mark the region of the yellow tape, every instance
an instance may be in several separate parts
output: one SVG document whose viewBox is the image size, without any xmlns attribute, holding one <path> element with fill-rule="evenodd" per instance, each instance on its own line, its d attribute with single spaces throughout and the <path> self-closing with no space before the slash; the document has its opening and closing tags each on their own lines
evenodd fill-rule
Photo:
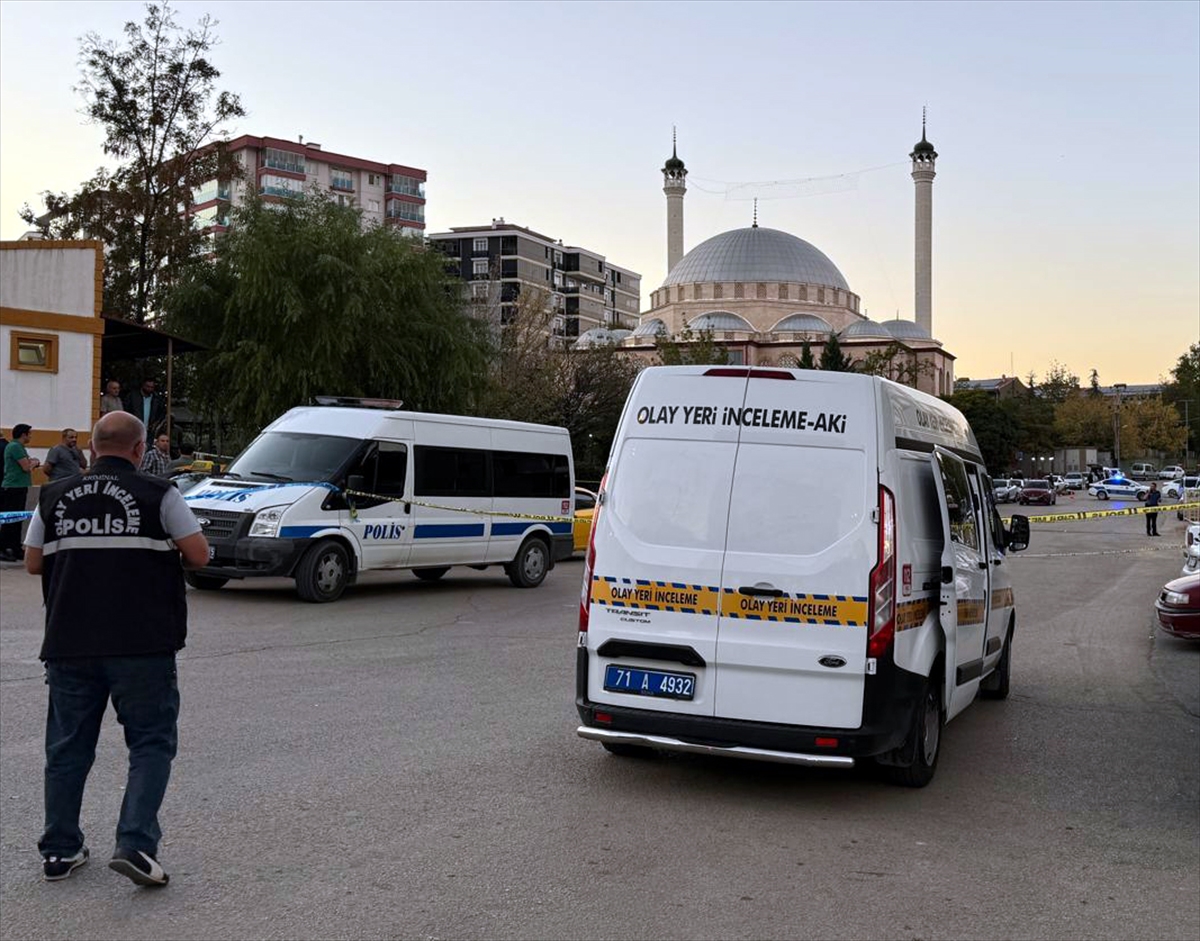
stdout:
<svg viewBox="0 0 1200 941">
<path fill-rule="evenodd" d="M 1151 513 L 1171 512 L 1178 510 L 1200 508 L 1200 502 L 1162 504 L 1155 507 L 1140 506 L 1116 510 L 1084 511 L 1073 513 L 1042 515 L 1028 517 L 1030 523 L 1042 523 L 1085 520 L 1119 516 L 1130 516 Z M 1011 517 L 1003 519 L 1006 523 L 1011 522 Z"/>
<path fill-rule="evenodd" d="M 574 517 L 528 514 L 449 506 L 430 503 L 409 499 L 391 497 L 353 490 L 344 490 L 346 495 L 388 502 L 405 503 L 420 507 L 481 516 L 496 517 L 507 519 L 519 519 L 550 522 L 574 522 Z"/>
<path fill-rule="evenodd" d="M 621 579 L 609 577 L 593 576 L 592 601 L 602 605 L 617 607 L 667 611 L 693 614 L 716 615 L 720 588 L 662 581 Z"/>
</svg>

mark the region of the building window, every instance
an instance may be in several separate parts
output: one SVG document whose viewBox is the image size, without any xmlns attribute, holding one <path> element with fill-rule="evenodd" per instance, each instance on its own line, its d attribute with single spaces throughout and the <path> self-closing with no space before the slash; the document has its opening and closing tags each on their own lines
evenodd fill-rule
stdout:
<svg viewBox="0 0 1200 941">
<path fill-rule="evenodd" d="M 58 373 L 58 338 L 54 335 L 20 332 L 15 330 L 11 333 L 10 348 L 10 368 L 14 370 L 54 373 Z"/>
<path fill-rule="evenodd" d="M 416 178 L 398 174 L 391 174 L 387 188 L 388 192 L 425 198 L 425 182 Z"/>
<path fill-rule="evenodd" d="M 825 289 L 822 287 L 818 287 L 817 292 L 817 299 L 818 303 L 825 303 Z"/>
<path fill-rule="evenodd" d="M 736 283 L 734 287 L 734 298 L 744 298 L 744 285 L 741 283 Z"/>
<path fill-rule="evenodd" d="M 713 299 L 723 299 L 723 284 L 714 284 L 713 292 Z"/>
<path fill-rule="evenodd" d="M 780 284 L 778 293 L 779 299 L 784 300 L 789 300 L 789 288 L 787 284 Z"/>
<path fill-rule="evenodd" d="M 260 181 L 259 190 L 261 194 L 289 198 L 301 196 L 303 192 L 303 183 L 294 179 L 265 174 Z"/>
<path fill-rule="evenodd" d="M 472 296 L 476 299 L 488 299 L 490 292 L 490 283 L 474 283 L 472 286 Z"/>
<path fill-rule="evenodd" d="M 698 300 L 703 299 L 703 287 L 699 284 L 695 284 L 693 290 L 693 299 Z"/>
<path fill-rule="evenodd" d="M 473 260 L 473 274 L 477 276 L 487 276 L 489 272 L 489 263 L 487 258 L 479 258 Z"/>
<path fill-rule="evenodd" d="M 302 174 L 306 172 L 304 156 L 295 153 L 274 148 L 265 148 L 263 166 L 295 173 Z"/>
<path fill-rule="evenodd" d="M 375 186 L 380 185 L 381 181 L 381 177 L 379 174 L 369 173 L 368 176 L 368 185 Z"/>
<path fill-rule="evenodd" d="M 386 212 L 387 218 L 424 223 L 424 205 L 397 201 L 392 201 Z"/>
<path fill-rule="evenodd" d="M 762 283 L 758 283 L 756 289 L 756 298 L 764 301 L 767 297 L 767 292 L 766 285 Z"/>
<path fill-rule="evenodd" d="M 556 266 L 561 266 L 563 262 L 563 252 L 556 250 L 553 253 L 553 261 Z"/>
<path fill-rule="evenodd" d="M 379 212 L 381 207 L 380 206 L 380 201 L 376 199 L 368 199 L 368 207 L 369 211 L 374 212 Z"/>
<path fill-rule="evenodd" d="M 330 185 L 332 189 L 348 192 L 352 192 L 354 188 L 353 177 L 351 171 L 335 168 L 330 169 Z"/>
<path fill-rule="evenodd" d="M 486 252 L 488 248 L 488 242 L 487 238 L 477 238 L 473 240 L 473 251 L 479 252 L 480 251 Z"/>
<path fill-rule="evenodd" d="M 678 302 L 683 301 L 684 297 L 684 288 L 681 286 L 676 286 L 676 301 Z"/>
</svg>

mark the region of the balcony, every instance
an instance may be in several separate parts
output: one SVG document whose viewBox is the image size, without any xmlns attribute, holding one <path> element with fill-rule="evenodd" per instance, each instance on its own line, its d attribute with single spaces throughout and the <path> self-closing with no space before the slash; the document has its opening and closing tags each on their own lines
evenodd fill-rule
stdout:
<svg viewBox="0 0 1200 941">
<path fill-rule="evenodd" d="M 425 199 L 425 182 L 405 177 L 403 178 L 393 178 L 389 180 L 386 189 L 387 193 Z"/>
<path fill-rule="evenodd" d="M 352 179 L 333 177 L 330 183 L 330 188 L 335 191 L 346 193 L 353 193 L 355 188 Z"/>
</svg>

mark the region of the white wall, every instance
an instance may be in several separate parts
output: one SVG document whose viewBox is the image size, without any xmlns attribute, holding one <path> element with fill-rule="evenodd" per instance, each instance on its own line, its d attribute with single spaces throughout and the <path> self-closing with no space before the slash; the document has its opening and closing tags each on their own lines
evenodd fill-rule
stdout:
<svg viewBox="0 0 1200 941">
<path fill-rule="evenodd" d="M 95 249 L 62 249 L 48 248 L 0 251 L 0 306 L 35 311 L 93 317 L 95 312 Z"/>
</svg>

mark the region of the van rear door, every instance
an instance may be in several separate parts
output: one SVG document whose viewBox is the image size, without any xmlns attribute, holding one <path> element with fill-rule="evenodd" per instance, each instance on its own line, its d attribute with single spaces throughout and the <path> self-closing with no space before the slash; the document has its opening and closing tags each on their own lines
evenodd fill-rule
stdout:
<svg viewBox="0 0 1200 941">
<path fill-rule="evenodd" d="M 742 405 L 746 382 L 743 370 L 737 375 L 709 374 L 700 369 L 652 370 L 642 373 L 632 390 L 618 431 L 593 535 L 595 556 L 589 611 L 587 696 L 592 702 L 699 716 L 712 716 L 717 678 L 716 646 L 722 563 L 739 426 L 725 423 L 726 410 Z"/>
<path fill-rule="evenodd" d="M 733 475 L 717 649 L 719 669 L 715 713 L 718 717 L 831 728 L 855 728 L 861 725 L 866 662 L 869 581 L 877 552 L 877 530 L 871 515 L 878 502 L 876 388 L 870 377 L 770 372 L 752 374 L 739 416 L 740 441 Z"/>
</svg>

